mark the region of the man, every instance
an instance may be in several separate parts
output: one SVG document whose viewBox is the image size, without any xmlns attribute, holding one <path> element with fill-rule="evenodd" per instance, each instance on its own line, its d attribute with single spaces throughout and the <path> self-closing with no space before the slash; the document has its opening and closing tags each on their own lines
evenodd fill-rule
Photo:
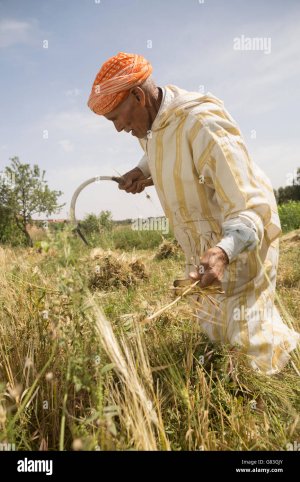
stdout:
<svg viewBox="0 0 300 482">
<path fill-rule="evenodd" d="M 188 92 L 173 85 L 157 87 L 151 75 L 153 66 L 141 55 L 120 53 L 103 64 L 95 79 L 88 103 L 91 110 L 113 122 L 118 132 L 125 131 L 137 137 L 145 153 L 138 166 L 124 175 L 125 182 L 119 187 L 129 193 L 139 193 L 148 185 L 154 184 L 165 213 L 186 256 L 186 275 L 199 282 L 203 288 L 214 283 L 221 284 L 224 294 L 216 295 L 219 305 L 219 309 L 204 302 L 199 317 L 202 329 L 212 341 L 220 341 L 239 348 L 246 356 L 253 369 L 269 375 L 277 373 L 286 365 L 290 357 L 289 353 L 296 348 L 300 335 L 284 324 L 274 304 L 275 290 L 278 261 L 279 237 L 281 230 L 276 203 L 269 179 L 250 158 L 237 124 L 224 107 L 223 102 L 209 93 Z"/>
</svg>

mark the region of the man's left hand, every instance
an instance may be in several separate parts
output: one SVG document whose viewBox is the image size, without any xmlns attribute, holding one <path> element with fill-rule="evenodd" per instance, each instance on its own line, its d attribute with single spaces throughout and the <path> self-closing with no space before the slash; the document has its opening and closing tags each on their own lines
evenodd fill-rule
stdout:
<svg viewBox="0 0 300 482">
<path fill-rule="evenodd" d="M 226 266 L 229 262 L 227 255 L 222 249 L 218 247 L 214 247 L 207 250 L 203 255 L 200 260 L 200 264 L 199 271 L 190 272 L 189 276 L 193 281 L 200 280 L 199 286 L 203 288 L 210 285 L 214 283 L 220 282 L 223 277 L 224 271 Z"/>
</svg>

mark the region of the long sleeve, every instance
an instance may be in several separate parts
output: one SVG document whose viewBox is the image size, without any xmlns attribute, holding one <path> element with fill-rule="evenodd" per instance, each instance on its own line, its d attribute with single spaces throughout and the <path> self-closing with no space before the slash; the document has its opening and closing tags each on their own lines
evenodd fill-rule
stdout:
<svg viewBox="0 0 300 482">
<path fill-rule="evenodd" d="M 251 212 L 244 211 L 237 217 L 223 223 L 222 225 L 223 237 L 220 242 L 216 245 L 225 251 L 229 259 L 229 263 L 235 259 L 240 253 L 246 250 L 253 251 L 256 247 L 256 246 L 261 244 L 263 233 L 263 226 L 262 222 L 258 217 L 255 224 L 253 221 Z"/>
<path fill-rule="evenodd" d="M 147 155 L 145 154 L 140 161 L 137 166 L 143 173 L 146 178 L 150 177 L 151 175 L 151 171 L 150 173 L 148 162 Z"/>
<path fill-rule="evenodd" d="M 193 139 L 192 145 L 194 162 L 198 175 L 210 180 L 215 191 L 215 200 L 220 208 L 223 220 L 222 226 L 229 257 L 233 258 L 245 249 L 254 249 L 257 244 L 261 245 L 264 235 L 269 243 L 278 237 L 281 231 L 277 210 L 276 202 L 271 184 L 266 176 L 262 178 L 262 172 L 253 162 L 248 153 L 243 140 L 237 128 L 227 119 L 223 119 L 216 121 L 210 119 L 200 123 L 197 135 Z"/>
</svg>

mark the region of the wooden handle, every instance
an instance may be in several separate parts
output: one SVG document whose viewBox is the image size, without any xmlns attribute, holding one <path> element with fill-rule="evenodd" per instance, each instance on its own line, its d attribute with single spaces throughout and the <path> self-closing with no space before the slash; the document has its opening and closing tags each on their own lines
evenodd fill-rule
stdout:
<svg viewBox="0 0 300 482">
<path fill-rule="evenodd" d="M 154 185 L 152 178 L 151 177 L 149 178 L 144 181 L 142 181 L 142 183 L 144 186 L 145 187 L 151 186 Z"/>
</svg>

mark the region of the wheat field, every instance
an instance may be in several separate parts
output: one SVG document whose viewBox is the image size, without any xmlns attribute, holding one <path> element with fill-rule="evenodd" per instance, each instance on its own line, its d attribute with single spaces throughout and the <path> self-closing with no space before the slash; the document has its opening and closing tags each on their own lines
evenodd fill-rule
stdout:
<svg viewBox="0 0 300 482">
<path fill-rule="evenodd" d="M 184 299 L 147 324 L 140 321 L 172 300 L 171 287 L 173 280 L 182 276 L 184 261 L 182 254 L 175 250 L 164 256 L 157 256 L 157 249 L 124 250 L 90 249 L 66 229 L 50 239 L 48 249 L 0 247 L 0 443 L 15 444 L 16 450 L 169 450 L 176 451 L 288 450 L 290 445 L 300 440 L 300 365 L 299 350 L 294 352 L 290 363 L 280 374 L 270 377 L 259 375 L 249 369 L 241 356 L 226 346 L 214 345 L 205 337 Z M 300 330 L 300 271 L 298 266 L 300 242 L 291 238 L 281 242 L 280 263 L 278 274 L 277 303 L 282 315 L 290 319 L 296 329 Z"/>
</svg>

